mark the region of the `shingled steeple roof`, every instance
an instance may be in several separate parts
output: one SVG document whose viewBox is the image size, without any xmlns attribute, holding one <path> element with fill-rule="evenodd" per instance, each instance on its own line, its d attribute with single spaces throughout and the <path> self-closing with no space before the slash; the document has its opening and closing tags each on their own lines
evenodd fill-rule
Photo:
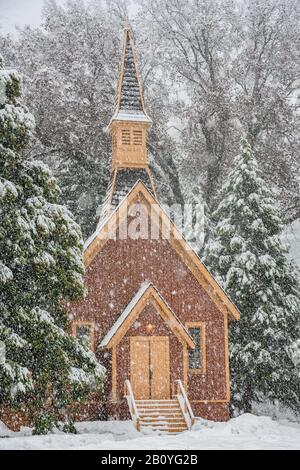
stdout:
<svg viewBox="0 0 300 470">
<path fill-rule="evenodd" d="M 106 220 L 138 181 L 142 182 L 149 192 L 156 197 L 156 193 L 148 160 L 147 145 L 147 134 L 152 122 L 145 110 L 144 103 L 133 39 L 133 33 L 127 19 L 125 26 L 121 65 L 119 75 L 118 89 L 116 99 L 115 112 L 107 128 L 112 138 L 112 168 L 111 181 L 99 208 L 100 219 L 99 220 L 99 227 Z"/>
<path fill-rule="evenodd" d="M 132 30 L 127 20 L 124 31 L 124 35 L 122 57 L 119 76 L 118 89 L 116 100 L 116 108 L 112 120 L 127 120 L 148 122 L 151 123 L 151 120 L 148 116 L 145 110 L 144 101 L 138 67 L 136 56 Z"/>
<path fill-rule="evenodd" d="M 127 39 L 125 50 L 125 55 L 124 59 L 122 80 L 121 85 L 120 104 L 119 109 L 126 111 L 143 111 L 142 97 L 139 83 L 137 73 L 134 57 L 133 48 L 131 43 L 129 39 Z"/>
</svg>

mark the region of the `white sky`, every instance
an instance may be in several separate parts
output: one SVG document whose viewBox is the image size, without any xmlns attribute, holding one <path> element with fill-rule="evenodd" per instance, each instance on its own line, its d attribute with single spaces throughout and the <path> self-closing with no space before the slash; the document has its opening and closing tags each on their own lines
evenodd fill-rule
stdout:
<svg viewBox="0 0 300 470">
<path fill-rule="evenodd" d="M 0 0 L 0 18 L 1 32 L 7 33 L 10 32 L 14 32 L 16 24 L 22 26 L 26 24 L 35 25 L 33 26 L 39 25 L 40 21 L 40 17 L 43 0 Z"/>
<path fill-rule="evenodd" d="M 2 33 L 15 33 L 15 25 L 23 26 L 27 24 L 34 26 L 38 26 L 40 24 L 41 16 L 41 11 L 44 0 L 0 0 L 0 28 Z M 57 3 L 63 4 L 65 0 L 57 0 Z M 134 10 L 133 4 L 130 9 Z M 129 0 L 129 4 L 131 1 Z"/>
</svg>

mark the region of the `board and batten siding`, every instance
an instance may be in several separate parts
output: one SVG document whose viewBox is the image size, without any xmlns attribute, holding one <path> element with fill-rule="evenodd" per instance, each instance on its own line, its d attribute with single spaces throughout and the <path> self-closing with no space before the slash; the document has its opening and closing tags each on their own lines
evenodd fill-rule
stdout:
<svg viewBox="0 0 300 470">
<path fill-rule="evenodd" d="M 125 240 L 108 240 L 86 270 L 85 281 L 88 293 L 85 299 L 68 305 L 69 312 L 76 321 L 95 321 L 95 341 L 96 348 L 144 282 L 150 282 L 155 286 L 182 323 L 205 322 L 206 374 L 187 374 L 187 392 L 195 413 L 207 418 L 222 420 L 228 419 L 229 385 L 229 376 L 226 337 L 227 333 L 227 317 L 216 306 L 171 245 L 168 240 L 135 240 L 127 239 Z M 98 356 L 109 370 L 104 395 L 106 402 L 116 401 L 108 404 L 111 413 L 116 412 L 117 416 L 125 419 L 128 415 L 123 397 L 124 380 L 130 376 L 129 351 L 129 337 L 133 334 L 132 327 L 113 352 L 101 352 Z M 184 366 L 181 352 L 182 344 L 174 337 L 175 345 L 170 347 L 171 384 L 175 378 L 184 378 Z M 117 389 L 117 396 L 112 398 L 112 384 L 111 363 L 113 358 L 117 365 L 117 377 L 114 377 Z M 146 320 L 141 322 L 140 329 L 134 329 L 134 335 L 146 334 Z M 157 331 L 168 330 L 162 323 Z M 182 371 L 181 376 L 176 377 L 175 370 Z M 145 317 L 143 311 L 141 318 Z M 170 336 L 174 335 L 169 331 Z"/>
</svg>

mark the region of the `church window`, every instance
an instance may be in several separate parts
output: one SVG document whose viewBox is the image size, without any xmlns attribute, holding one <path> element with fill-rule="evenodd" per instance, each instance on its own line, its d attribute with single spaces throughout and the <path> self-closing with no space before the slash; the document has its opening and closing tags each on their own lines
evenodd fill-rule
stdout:
<svg viewBox="0 0 300 470">
<path fill-rule="evenodd" d="M 94 326 L 93 322 L 88 322 L 81 321 L 77 322 L 73 322 L 72 328 L 72 332 L 73 336 L 77 338 L 80 343 L 87 349 L 89 349 L 93 350 L 94 348 Z"/>
<path fill-rule="evenodd" d="M 188 330 L 189 334 L 193 340 L 195 345 L 195 349 L 189 349 L 188 360 L 188 368 L 191 373 L 205 373 L 206 365 L 205 335 L 205 325 L 202 323 L 190 323 L 186 325 Z"/>
</svg>

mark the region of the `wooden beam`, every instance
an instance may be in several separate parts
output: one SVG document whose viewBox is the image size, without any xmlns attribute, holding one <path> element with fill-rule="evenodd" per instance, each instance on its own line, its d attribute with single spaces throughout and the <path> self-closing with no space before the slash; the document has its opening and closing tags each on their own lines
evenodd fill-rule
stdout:
<svg viewBox="0 0 300 470">
<path fill-rule="evenodd" d="M 117 354 L 116 347 L 113 347 L 112 350 L 112 401 L 115 402 L 118 400 L 117 391 Z"/>
</svg>

